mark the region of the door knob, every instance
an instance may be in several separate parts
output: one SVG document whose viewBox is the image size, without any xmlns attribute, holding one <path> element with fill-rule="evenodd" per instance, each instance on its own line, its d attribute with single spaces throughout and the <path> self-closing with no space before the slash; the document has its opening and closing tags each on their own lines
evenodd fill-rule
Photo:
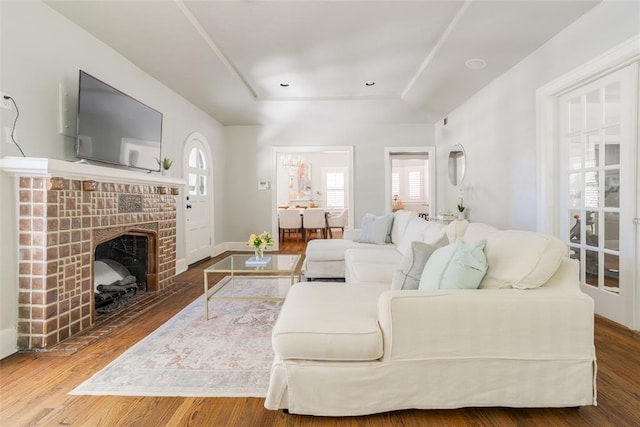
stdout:
<svg viewBox="0 0 640 427">
<path fill-rule="evenodd" d="M 186 206 L 187 209 L 191 209 L 192 207 L 192 205 L 188 204 Z"/>
</svg>

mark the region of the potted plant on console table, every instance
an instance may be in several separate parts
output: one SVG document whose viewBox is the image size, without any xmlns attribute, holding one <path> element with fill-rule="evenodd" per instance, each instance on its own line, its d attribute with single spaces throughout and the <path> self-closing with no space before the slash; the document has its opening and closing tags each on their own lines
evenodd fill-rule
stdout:
<svg viewBox="0 0 640 427">
<path fill-rule="evenodd" d="M 464 214 L 465 209 L 463 197 L 463 190 L 464 189 L 460 188 L 459 193 L 459 202 L 457 206 L 458 212 L 458 220 L 462 220 L 465 219 L 465 212 Z"/>
</svg>

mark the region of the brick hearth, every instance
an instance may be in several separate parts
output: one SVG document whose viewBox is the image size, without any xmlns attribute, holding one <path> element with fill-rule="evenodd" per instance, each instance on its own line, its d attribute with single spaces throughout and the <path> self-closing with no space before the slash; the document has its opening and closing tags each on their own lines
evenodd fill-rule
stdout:
<svg viewBox="0 0 640 427">
<path fill-rule="evenodd" d="M 18 347 L 22 349 L 43 349 L 48 348 L 92 326 L 94 322 L 93 277 L 93 254 L 97 244 L 123 234 L 141 234 L 149 237 L 148 290 L 153 291 L 170 286 L 175 274 L 176 248 L 176 188 L 147 184 L 134 184 L 58 178 L 21 176 L 19 180 L 19 270 Z"/>
</svg>

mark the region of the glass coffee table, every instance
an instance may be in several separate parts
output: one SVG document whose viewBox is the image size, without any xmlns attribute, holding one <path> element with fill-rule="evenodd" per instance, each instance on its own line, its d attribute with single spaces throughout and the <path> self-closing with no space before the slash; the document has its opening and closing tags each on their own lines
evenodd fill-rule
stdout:
<svg viewBox="0 0 640 427">
<path fill-rule="evenodd" d="M 290 285 L 294 285 L 295 271 L 300 260 L 301 256 L 298 254 L 269 254 L 265 255 L 264 262 L 259 265 L 247 264 L 254 255 L 252 254 L 232 254 L 204 269 L 204 278 L 205 314 L 207 320 L 209 319 L 208 312 L 208 301 L 212 298 L 243 299 L 282 299 L 285 297 L 275 296 L 238 296 L 232 292 L 227 292 L 227 296 L 215 296 L 221 289 L 230 285 L 233 286 L 234 280 L 237 274 L 248 275 L 258 275 L 266 273 L 273 274 L 285 274 L 290 276 Z M 213 292 L 209 292 L 208 273 L 230 273 L 230 278 L 228 281 L 222 280 L 212 287 Z M 300 273 L 297 280 L 301 280 Z"/>
</svg>

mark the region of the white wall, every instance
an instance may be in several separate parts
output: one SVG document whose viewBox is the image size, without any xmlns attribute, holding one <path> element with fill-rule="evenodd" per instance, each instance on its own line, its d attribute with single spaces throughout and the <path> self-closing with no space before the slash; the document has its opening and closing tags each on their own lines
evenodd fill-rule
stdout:
<svg viewBox="0 0 640 427">
<path fill-rule="evenodd" d="M 435 127 L 439 168 L 438 193 L 439 205 L 455 211 L 458 194 L 447 178 L 445 168 L 447 153 L 454 144 L 463 144 L 467 155 L 467 172 L 463 185 L 469 218 L 473 221 L 487 222 L 501 228 L 514 228 L 535 230 L 537 225 L 536 162 L 536 89 L 634 36 L 640 32 L 640 1 L 604 1 L 544 45 L 449 114 L 449 123 L 444 127 L 441 120 Z"/>
<path fill-rule="evenodd" d="M 214 177 L 218 183 L 224 178 L 224 148 L 222 144 L 222 127 L 218 122 L 148 75 L 112 49 L 66 19 L 41 2 L 25 2 L 1 1 L 0 6 L 0 41 L 1 45 L 0 90 L 14 97 L 20 110 L 17 128 L 18 139 L 27 156 L 71 160 L 75 160 L 74 139 L 58 134 L 58 87 L 61 83 L 68 89 L 71 123 L 71 128 L 75 129 L 75 110 L 77 103 L 78 70 L 82 69 L 163 113 L 163 156 L 180 159 L 187 134 L 196 131 L 205 136 L 211 145 L 214 163 Z M 6 201 L 14 197 L 11 181 L 6 175 L 0 173 L 0 231 L 1 235 L 0 276 L 0 358 L 14 351 L 17 302 L 16 248 L 17 244 L 16 219 L 13 204 Z M 4 127 L 12 124 L 15 112 L 2 109 L 1 114 L 2 141 L 0 145 L 0 156 L 20 156 L 18 149 L 4 141 Z M 183 212 L 183 197 L 178 197 L 177 257 L 185 258 L 185 238 Z M 173 177 L 182 177 L 182 161 L 174 161 L 172 172 Z M 216 217 L 224 218 L 223 203 L 216 203 Z M 225 190 L 216 186 L 215 193 L 217 198 L 223 199 Z M 216 231 L 222 235 L 223 224 L 216 221 Z"/>
<path fill-rule="evenodd" d="M 271 191 L 257 191 L 257 182 L 261 180 L 272 180 L 271 171 L 271 147 L 276 146 L 354 146 L 354 172 L 355 179 L 353 193 L 355 226 L 359 225 L 361 217 L 368 212 L 382 214 L 385 208 L 384 191 L 384 148 L 395 146 L 412 146 L 425 147 L 434 145 L 434 130 L 432 125 L 387 125 L 365 126 L 331 125 L 273 125 L 269 126 L 246 126 L 224 127 L 224 138 L 228 153 L 227 159 L 228 164 L 227 185 L 233 188 L 233 192 L 228 191 L 225 203 L 229 211 L 235 214 L 227 220 L 225 241 L 244 242 L 252 231 L 271 229 L 271 218 L 273 214 L 271 204 Z"/>
</svg>

